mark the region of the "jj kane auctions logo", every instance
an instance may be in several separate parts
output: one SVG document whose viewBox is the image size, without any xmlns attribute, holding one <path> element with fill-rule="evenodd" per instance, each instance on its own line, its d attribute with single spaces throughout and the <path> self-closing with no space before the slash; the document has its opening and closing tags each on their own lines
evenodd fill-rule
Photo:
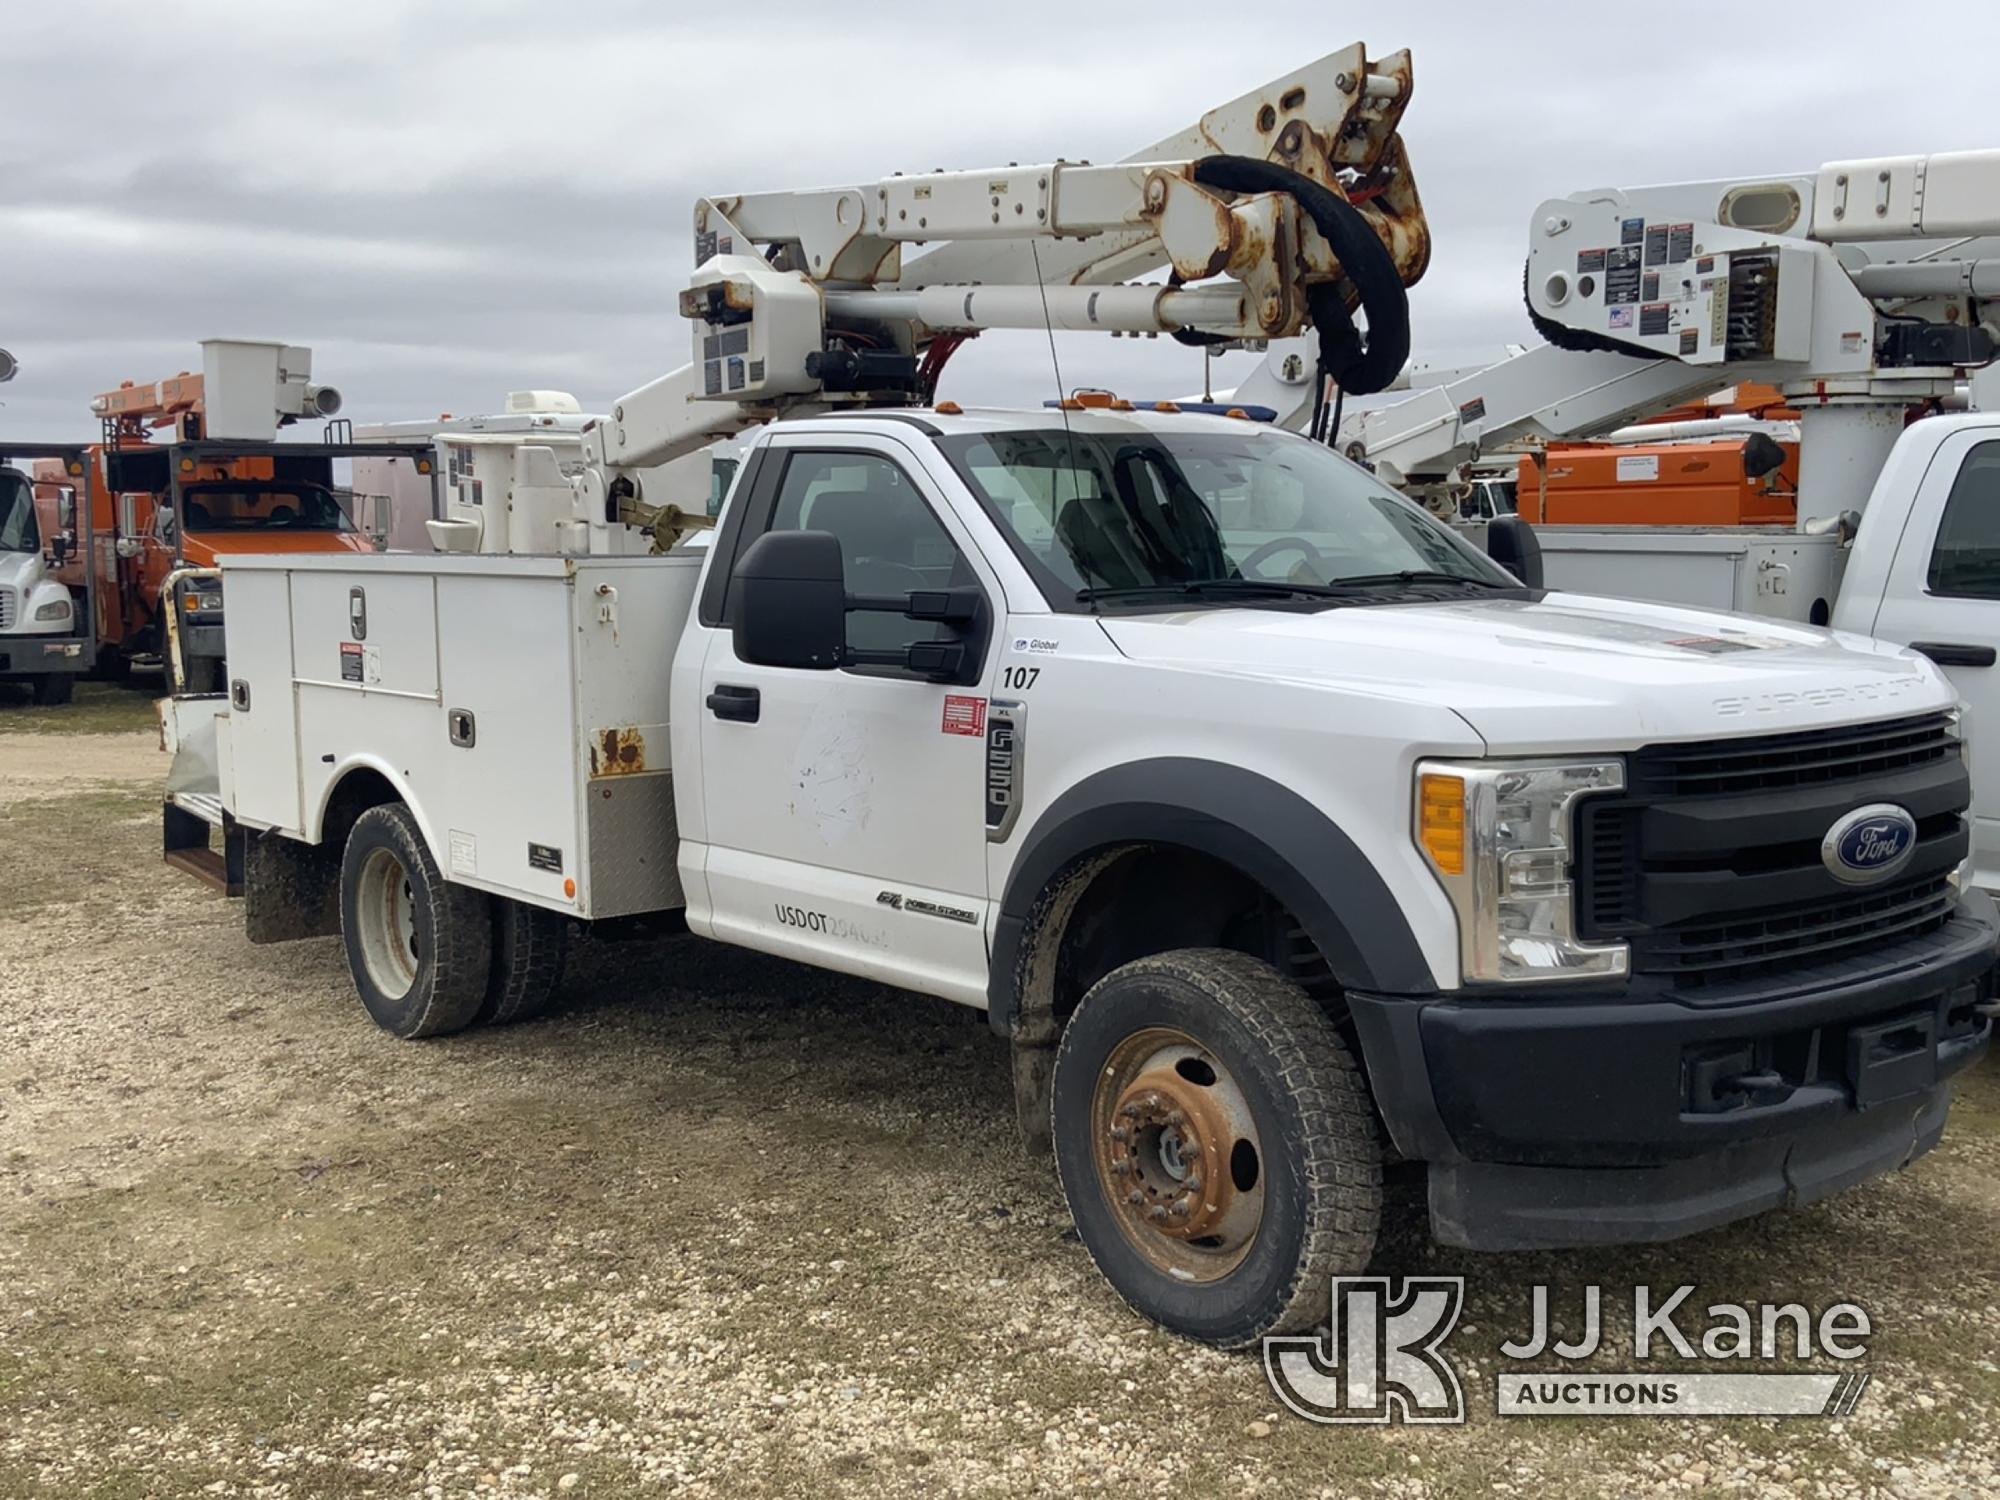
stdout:
<svg viewBox="0 0 2000 1500">
<path fill-rule="evenodd" d="M 1847 1364 L 1862 1359 L 1873 1327 L 1865 1308 L 1842 1301 L 1814 1314 L 1801 1303 L 1711 1303 L 1697 1317 L 1692 1284 L 1661 1294 L 1645 1284 L 1634 1288 L 1630 1357 L 1641 1368 L 1607 1372 L 1579 1366 L 1605 1349 L 1602 1288 L 1583 1288 L 1581 1335 L 1570 1341 L 1554 1336 L 1548 1287 L 1533 1287 L 1530 1330 L 1498 1345 L 1503 1361 L 1539 1368 L 1501 1367 L 1495 1381 L 1497 1415 L 1844 1415 L 1855 1408 L 1869 1380 L 1867 1371 L 1854 1368 L 1831 1372 L 1782 1369 L 1681 1371 L 1670 1367 L 1672 1361 L 1771 1363 L 1824 1356 Z M 1464 1303 L 1463 1277 L 1359 1278 L 1334 1278 L 1330 1321 L 1323 1335 L 1273 1336 L 1263 1342 L 1267 1377 L 1280 1400 L 1297 1415 L 1319 1423 L 1457 1424 L 1466 1420 L 1465 1386 L 1445 1346 L 1458 1324 Z"/>
</svg>

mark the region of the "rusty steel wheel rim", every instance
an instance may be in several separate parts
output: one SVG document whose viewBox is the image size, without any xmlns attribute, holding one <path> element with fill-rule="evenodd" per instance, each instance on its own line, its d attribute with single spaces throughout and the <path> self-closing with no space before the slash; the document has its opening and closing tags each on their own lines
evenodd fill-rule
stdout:
<svg viewBox="0 0 2000 1500">
<path fill-rule="evenodd" d="M 1255 1242 L 1265 1210 L 1264 1153 L 1248 1101 L 1223 1063 L 1194 1037 L 1172 1028 L 1148 1028 L 1120 1041 L 1099 1072 L 1092 1103 L 1093 1164 L 1115 1218 L 1130 1242 L 1152 1265 L 1180 1281 L 1217 1281 L 1237 1269 Z"/>
</svg>

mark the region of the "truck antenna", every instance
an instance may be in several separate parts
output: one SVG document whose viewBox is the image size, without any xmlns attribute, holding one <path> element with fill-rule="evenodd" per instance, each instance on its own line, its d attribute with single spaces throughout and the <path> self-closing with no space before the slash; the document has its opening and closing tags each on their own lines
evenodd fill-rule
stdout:
<svg viewBox="0 0 2000 1500">
<path fill-rule="evenodd" d="M 1057 408 L 1062 419 L 1065 435 L 1067 455 L 1071 466 L 1073 500 L 1081 500 L 1081 480 L 1070 417 L 1070 402 L 1062 379 L 1043 272 L 1040 265 L 1038 247 L 1034 239 L 1029 239 L 1029 245 L 1033 260 L 1057 389 Z M 1055 526 L 1061 500 L 1056 485 L 1052 483 L 1050 526 Z"/>
</svg>

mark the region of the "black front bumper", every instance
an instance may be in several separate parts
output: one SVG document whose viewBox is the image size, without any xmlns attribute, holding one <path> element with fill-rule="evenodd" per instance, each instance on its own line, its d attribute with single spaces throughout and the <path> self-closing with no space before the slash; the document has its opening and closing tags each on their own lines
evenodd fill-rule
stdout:
<svg viewBox="0 0 2000 1500">
<path fill-rule="evenodd" d="M 0 638 L 0 678 L 33 677 L 57 674 L 79 674 L 91 670 L 95 663 L 95 653 L 91 643 L 72 636 L 49 636 L 15 635 Z"/>
<path fill-rule="evenodd" d="M 1404 1156 L 1429 1163 L 1433 1232 L 1442 1243 L 1479 1249 L 1521 1249 L 1670 1239 L 1773 1207 L 1804 1203 L 1908 1162 L 1936 1144 L 1948 1106 L 1948 1080 L 1987 1047 L 1993 1024 L 1977 1010 L 1991 993 L 2000 921 L 1989 898 L 1971 892 L 1946 927 L 1856 962 L 1784 975 L 1755 994 L 1612 993 L 1468 998 L 1350 995 L 1370 1080 L 1393 1141 Z"/>
</svg>

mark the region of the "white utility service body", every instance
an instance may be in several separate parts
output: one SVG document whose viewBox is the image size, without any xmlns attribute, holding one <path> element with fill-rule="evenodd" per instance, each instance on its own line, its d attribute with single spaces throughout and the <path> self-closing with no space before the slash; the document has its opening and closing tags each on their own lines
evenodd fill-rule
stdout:
<svg viewBox="0 0 2000 1500">
<path fill-rule="evenodd" d="M 1545 525 L 1536 527 L 1549 587 L 1606 597 L 1627 598 L 1811 624 L 1827 624 L 1848 554 L 1837 535 L 1804 535 L 1788 527 L 1678 527 L 1648 529 L 1643 548 L 1635 547 L 1631 528 Z"/>
<path fill-rule="evenodd" d="M 663 558 L 412 555 L 282 555 L 232 560 L 226 577 L 254 626 L 232 635 L 231 675 L 246 708 L 218 719 L 216 758 L 223 801 L 241 824 L 318 842 L 333 787 L 359 767 L 380 774 L 403 791 L 442 867 L 456 882 L 589 920 L 680 906 L 667 747 L 667 677 L 658 665 L 687 617 L 701 558 L 693 553 Z M 440 750 L 433 733 L 441 705 L 451 728 Z"/>
</svg>

